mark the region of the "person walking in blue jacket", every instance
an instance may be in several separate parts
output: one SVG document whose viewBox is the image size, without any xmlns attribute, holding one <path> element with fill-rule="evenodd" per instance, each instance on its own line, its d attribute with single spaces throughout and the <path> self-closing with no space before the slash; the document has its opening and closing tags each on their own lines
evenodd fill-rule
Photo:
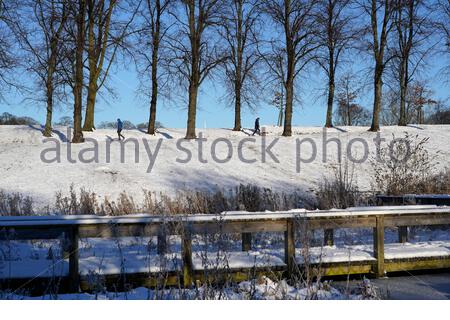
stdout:
<svg viewBox="0 0 450 320">
<path fill-rule="evenodd" d="M 260 128 L 260 118 L 258 117 L 255 121 L 255 125 L 253 135 L 252 133 L 253 137 L 257 132 L 260 136 L 261 135 Z"/>
<path fill-rule="evenodd" d="M 119 119 L 117 119 L 117 131 L 119 140 L 120 142 L 121 138 L 124 140 L 125 140 L 125 138 L 121 133 L 123 129 L 123 122 Z"/>
</svg>

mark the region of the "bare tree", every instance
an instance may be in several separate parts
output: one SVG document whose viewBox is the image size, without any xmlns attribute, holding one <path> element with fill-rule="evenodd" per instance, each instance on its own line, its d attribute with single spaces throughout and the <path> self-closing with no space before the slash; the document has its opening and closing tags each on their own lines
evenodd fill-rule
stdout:
<svg viewBox="0 0 450 320">
<path fill-rule="evenodd" d="M 122 46 L 129 26 L 133 20 L 136 12 L 139 8 L 140 2 L 139 1 L 133 13 L 128 18 L 125 10 L 120 10 L 119 3 L 124 3 L 124 1 L 114 0 L 86 0 L 87 6 L 87 58 L 89 75 L 87 89 L 87 97 L 86 108 L 83 131 L 92 131 L 94 128 L 94 122 L 96 98 L 101 88 L 103 87 L 118 53 L 118 49 Z M 120 21 L 119 16 L 124 16 L 125 21 Z"/>
<path fill-rule="evenodd" d="M 335 92 L 335 85 L 336 71 L 343 55 L 345 50 L 349 49 L 353 40 L 361 33 L 359 29 L 355 27 L 355 16 L 351 13 L 350 8 L 353 0 L 321 0 L 317 16 L 317 20 L 320 30 L 318 36 L 322 47 L 317 56 L 317 62 L 324 71 L 328 80 L 327 101 L 327 111 L 325 127 L 333 127 L 332 119 L 333 115 L 333 108 Z"/>
<path fill-rule="evenodd" d="M 225 10 L 221 30 L 221 34 L 228 45 L 227 54 L 227 61 L 223 64 L 225 71 L 225 86 L 228 91 L 232 101 L 234 101 L 235 118 L 233 131 L 241 131 L 241 115 L 242 105 L 244 104 L 252 108 L 257 98 L 256 88 L 258 87 L 259 83 L 258 73 L 256 69 L 261 59 L 257 52 L 258 32 L 257 28 L 260 27 L 257 23 L 260 16 L 258 8 L 259 0 L 232 0 L 230 6 Z"/>
<path fill-rule="evenodd" d="M 424 59 L 433 46 L 424 47 L 426 40 L 430 35 L 430 25 L 428 17 L 429 13 L 425 5 L 424 1 L 418 0 L 397 0 L 395 4 L 394 19 L 397 41 L 397 45 L 395 49 L 395 54 L 394 67 L 398 75 L 399 89 L 399 120 L 398 125 L 403 126 L 407 125 L 406 97 L 408 90 L 409 84 L 412 80 L 419 66 L 423 63 Z"/>
<path fill-rule="evenodd" d="M 419 124 L 425 124 L 425 112 L 424 108 L 427 106 L 432 106 L 437 104 L 437 101 L 433 99 L 433 91 L 429 88 L 425 82 L 421 81 L 416 81 L 409 87 L 407 98 L 409 115 L 410 117 L 408 121 Z"/>
<path fill-rule="evenodd" d="M 106 51 L 109 45 L 111 18 L 118 1 L 114 0 L 107 1 L 103 0 L 86 0 L 87 4 L 87 17 L 88 21 L 87 26 L 87 55 L 89 75 L 87 90 L 87 99 L 83 131 L 92 131 L 94 127 L 94 111 L 97 93 L 99 89 L 99 80 L 101 71 L 103 71 L 103 65 L 105 61 Z M 106 68 L 106 76 L 112 63 L 113 59 L 110 59 L 108 66 Z M 100 83 L 100 86 L 103 82 L 104 78 Z M 113 56 L 116 54 L 114 50 Z"/>
<path fill-rule="evenodd" d="M 74 43 L 75 47 L 75 57 L 73 73 L 73 84 L 74 108 L 74 129 L 72 143 L 80 143 L 84 142 L 84 139 L 82 131 L 82 108 L 83 86 L 84 80 L 83 82 L 84 49 L 86 33 L 85 19 L 86 15 L 86 0 L 77 0 L 71 2 L 71 13 L 75 21 Z"/>
<path fill-rule="evenodd" d="M 33 73 L 37 79 L 37 89 L 44 93 L 46 104 L 46 120 L 43 135 L 50 138 L 52 131 L 52 119 L 55 97 L 55 93 L 61 85 L 61 80 L 58 74 L 58 69 L 62 59 L 61 51 L 62 49 L 63 33 L 68 17 L 68 0 L 27 0 L 22 3 L 21 8 L 17 12 L 21 18 L 16 19 L 17 22 L 15 28 L 17 34 L 22 48 L 26 54 L 25 61 L 27 70 Z"/>
<path fill-rule="evenodd" d="M 394 11 L 395 5 L 394 1 L 390 0 L 372 0 L 368 1 L 359 1 L 361 7 L 370 19 L 370 34 L 368 46 L 372 52 L 375 64 L 374 73 L 374 97 L 372 123 L 369 131 L 373 131 L 375 132 L 380 130 L 380 115 L 382 103 L 383 76 L 387 63 L 394 57 L 388 53 L 389 36 L 394 26 L 392 19 Z"/>
<path fill-rule="evenodd" d="M 162 76 L 161 72 L 161 60 L 165 58 L 161 54 L 161 46 L 171 25 L 164 19 L 168 14 L 169 6 L 173 4 L 175 0 L 146 0 L 145 7 L 139 12 L 142 19 L 142 27 L 138 33 L 138 56 L 139 64 L 138 69 L 143 69 L 139 71 L 147 83 L 149 77 L 151 81 L 150 96 L 150 112 L 148 125 L 146 129 L 148 134 L 154 135 L 156 131 L 156 119 L 158 100 L 160 93 L 160 81 Z"/>
<path fill-rule="evenodd" d="M 316 34 L 317 29 L 314 24 L 314 10 L 318 1 L 316 0 L 262 0 L 263 11 L 271 18 L 278 30 L 281 30 L 282 36 L 271 40 L 272 53 L 264 56 L 265 61 L 278 80 L 282 82 L 286 92 L 286 100 L 283 136 L 292 136 L 292 121 L 295 81 L 300 72 L 313 60 L 313 52 L 319 47 Z"/>
<path fill-rule="evenodd" d="M 369 112 L 357 103 L 358 97 L 362 91 L 362 87 L 357 79 L 355 74 L 349 72 L 344 74 L 338 82 L 337 89 L 337 101 L 338 107 L 336 113 L 336 122 L 340 125 L 348 126 L 359 125 L 365 125 L 369 122 L 370 116 Z"/>
<path fill-rule="evenodd" d="M 170 44 L 172 55 L 170 63 L 171 67 L 178 75 L 182 83 L 188 82 L 188 113 L 186 139 L 196 139 L 196 118 L 198 91 L 201 84 L 211 73 L 218 66 L 225 61 L 225 57 L 223 51 L 215 39 L 215 32 L 221 20 L 223 7 L 223 2 L 220 0 L 182 0 L 176 7 L 177 10 L 171 11 L 170 14 L 177 23 L 176 33 L 170 36 Z"/>
</svg>

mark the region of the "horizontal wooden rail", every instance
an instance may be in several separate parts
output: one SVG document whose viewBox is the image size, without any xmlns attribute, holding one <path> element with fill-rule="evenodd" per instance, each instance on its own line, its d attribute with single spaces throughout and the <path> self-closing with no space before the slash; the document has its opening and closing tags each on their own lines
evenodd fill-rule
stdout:
<svg viewBox="0 0 450 320">
<path fill-rule="evenodd" d="M 450 207 L 426 206 L 392 206 L 390 207 L 373 207 L 351 208 L 344 210 L 312 211 L 302 210 L 269 213 L 227 212 L 216 215 L 147 215 L 143 214 L 114 217 L 90 216 L 48 216 L 0 217 L 0 240 L 61 239 L 65 251 L 69 257 L 69 278 L 72 291 L 77 291 L 80 282 L 78 244 L 79 238 L 108 238 L 134 236 L 158 236 L 158 254 L 166 253 L 166 243 L 168 234 L 181 236 L 182 277 L 184 286 L 190 286 L 195 278 L 192 260 L 192 236 L 196 234 L 229 233 L 242 233 L 242 249 L 246 251 L 251 250 L 252 233 L 267 232 L 284 232 L 285 251 L 284 258 L 286 274 L 291 275 L 296 268 L 295 247 L 295 236 L 299 229 L 324 229 L 325 245 L 333 245 L 333 228 L 373 228 L 373 250 L 376 263 L 360 266 L 358 270 L 371 270 L 376 276 L 383 276 L 387 270 L 394 270 L 393 262 L 386 261 L 384 255 L 384 228 L 389 227 L 401 227 L 403 234 L 406 226 L 429 225 L 450 225 Z M 345 266 L 340 269 L 350 273 L 349 266 Z M 399 240 L 405 242 L 405 235 Z M 428 267 L 431 263 L 425 263 Z"/>
</svg>

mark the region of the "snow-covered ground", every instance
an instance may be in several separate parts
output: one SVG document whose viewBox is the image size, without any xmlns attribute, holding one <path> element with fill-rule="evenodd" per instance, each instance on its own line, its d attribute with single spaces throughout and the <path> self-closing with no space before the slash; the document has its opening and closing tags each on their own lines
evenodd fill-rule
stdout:
<svg viewBox="0 0 450 320">
<path fill-rule="evenodd" d="M 242 282 L 234 286 L 221 289 L 214 289 L 205 287 L 201 287 L 196 289 L 167 289 L 158 291 L 146 288 L 138 288 L 125 292 L 103 292 L 95 294 L 82 293 L 74 294 L 47 295 L 35 297 L 20 295 L 16 293 L 6 292 L 0 292 L 0 299 L 21 300 L 115 300 L 145 300 L 162 299 L 171 300 L 178 299 L 189 300 L 193 299 L 198 300 L 209 300 L 213 299 L 230 300 L 259 299 L 257 300 L 302 300 L 307 299 L 330 300 L 338 300 L 349 299 L 353 300 L 368 299 L 374 299 L 378 298 L 376 289 L 367 279 L 360 283 L 359 293 L 355 292 L 348 292 L 338 290 L 327 283 L 316 283 L 308 288 L 296 288 L 287 284 L 284 280 L 275 282 L 265 276 L 257 280 Z"/>
<path fill-rule="evenodd" d="M 121 149 L 117 142 L 112 142 L 109 163 L 105 157 L 109 138 L 117 139 L 115 130 L 100 130 L 84 134 L 86 138 L 94 139 L 98 145 L 98 161 L 81 163 L 79 157 L 92 161 L 95 152 L 87 149 L 95 146 L 92 140 L 83 144 L 71 145 L 67 143 L 67 127 L 55 128 L 53 137 L 57 140 L 45 142 L 39 126 L 0 126 L 0 190 L 30 195 L 42 206 L 53 204 L 56 191 L 68 192 L 71 184 L 77 189 L 82 187 L 94 192 L 100 197 L 108 196 L 115 198 L 124 190 L 138 201 L 143 195 L 142 190 L 161 191 L 171 195 L 182 190 L 198 190 L 227 189 L 242 183 L 271 188 L 278 191 L 299 191 L 307 193 L 315 190 L 324 177 L 331 175 L 330 165 L 337 163 L 337 142 L 328 142 L 326 161 L 323 161 L 324 131 L 319 127 L 296 127 L 292 138 L 281 137 L 281 128 L 267 127 L 267 138 L 249 137 L 249 131 L 235 132 L 228 129 L 214 129 L 198 130 L 197 134 L 206 139 L 200 148 L 199 141 L 179 140 L 184 137 L 185 129 L 161 129 L 156 136 L 149 136 L 137 130 L 124 131 L 125 137 L 136 139 L 125 144 L 124 163 L 121 163 Z M 381 133 L 381 146 L 387 146 L 394 136 L 401 139 L 406 133 L 429 139 L 426 147 L 432 155 L 438 155 L 436 170 L 449 166 L 450 152 L 450 126 L 425 126 L 383 127 Z M 375 133 L 369 133 L 365 127 L 342 127 L 326 130 L 326 139 L 340 139 L 343 155 L 349 146 L 355 159 L 361 159 L 364 155 L 363 141 L 353 139 L 363 139 L 367 144 L 370 159 L 376 153 Z M 369 160 L 355 166 L 356 181 L 361 190 L 368 190 L 370 186 L 371 164 Z M 41 153 L 46 150 L 45 159 L 55 158 L 56 143 L 61 150 L 59 163 L 44 163 L 41 159 Z M 314 161 L 310 159 L 313 151 L 311 143 L 315 144 L 317 153 Z M 274 157 L 262 150 L 274 143 L 270 150 Z M 139 163 L 135 163 L 135 150 L 139 157 Z M 211 149 L 215 149 L 216 159 L 211 154 Z M 193 158 L 184 164 L 189 154 Z M 158 142 L 161 147 L 156 154 Z M 231 145 L 232 155 L 227 151 Z M 218 138 L 225 138 L 229 142 L 223 141 Z M 202 149 L 202 158 L 198 156 Z M 217 162 L 223 159 L 226 163 Z M 251 138 L 256 140 L 243 140 Z"/>
</svg>

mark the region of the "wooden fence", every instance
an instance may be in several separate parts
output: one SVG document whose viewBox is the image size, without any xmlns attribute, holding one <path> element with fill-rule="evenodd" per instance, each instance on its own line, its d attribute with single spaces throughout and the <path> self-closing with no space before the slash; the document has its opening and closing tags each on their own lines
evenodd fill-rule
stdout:
<svg viewBox="0 0 450 320">
<path fill-rule="evenodd" d="M 69 260 L 69 274 L 67 280 L 70 286 L 69 291 L 78 291 L 80 287 L 79 258 L 79 238 L 149 237 L 154 236 L 158 237 L 158 253 L 165 253 L 166 237 L 171 234 L 181 236 L 182 271 L 177 273 L 176 278 L 181 280 L 182 285 L 189 286 L 196 280 L 202 280 L 202 276 L 194 269 L 192 259 L 192 235 L 221 233 L 230 234 L 242 234 L 242 250 L 247 251 L 252 249 L 252 234 L 263 232 L 277 232 L 284 233 L 284 260 L 285 266 L 283 272 L 288 277 L 299 267 L 296 261 L 296 236 L 300 227 L 305 228 L 327 230 L 324 241 L 326 246 L 333 243 L 333 229 L 342 228 L 373 228 L 373 261 L 362 261 L 324 264 L 322 268 L 325 275 L 338 275 L 368 273 L 378 276 L 384 276 L 386 272 L 423 269 L 450 268 L 450 256 L 421 257 L 416 259 L 385 259 L 384 254 L 385 243 L 384 238 L 385 228 L 400 228 L 400 234 L 405 226 L 440 225 L 450 225 L 450 207 L 424 206 L 394 206 L 390 207 L 370 207 L 325 211 L 310 211 L 302 210 L 272 213 L 253 213 L 233 212 L 216 215 L 161 216 L 139 215 L 111 217 L 91 216 L 76 216 L 0 217 L 0 240 L 64 239 L 62 244 Z"/>
</svg>

